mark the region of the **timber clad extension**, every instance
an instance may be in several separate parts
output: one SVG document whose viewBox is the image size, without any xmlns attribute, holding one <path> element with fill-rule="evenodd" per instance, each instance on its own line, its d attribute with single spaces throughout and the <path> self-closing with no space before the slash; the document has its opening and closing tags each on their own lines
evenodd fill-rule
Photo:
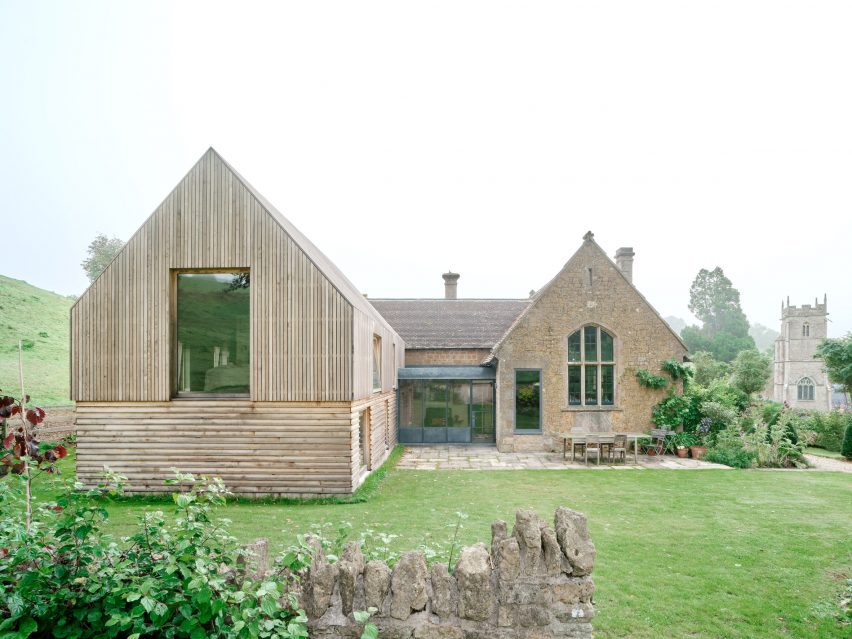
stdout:
<svg viewBox="0 0 852 639">
<path fill-rule="evenodd" d="M 71 309 L 71 394 L 77 402 L 78 446 L 78 475 L 91 484 L 105 464 L 129 477 L 131 492 L 160 491 L 171 467 L 222 476 L 234 491 L 254 494 L 307 495 L 351 492 L 371 469 L 379 465 L 395 441 L 395 430 L 386 428 L 389 410 L 395 423 L 396 370 L 403 365 L 405 343 L 340 271 L 211 148 L 128 242 L 126 246 Z M 248 397 L 179 397 L 178 369 L 188 364 L 175 338 L 177 274 L 212 272 L 224 273 L 247 272 L 250 279 L 248 324 L 239 342 L 247 357 Z M 237 370 L 236 352 L 220 354 L 218 346 L 213 364 L 196 352 L 193 367 L 203 381 L 205 367 L 223 365 L 220 371 Z M 370 412 L 369 463 L 362 464 L 357 420 L 364 407 Z M 373 336 L 381 337 L 381 390 L 373 389 Z"/>
</svg>

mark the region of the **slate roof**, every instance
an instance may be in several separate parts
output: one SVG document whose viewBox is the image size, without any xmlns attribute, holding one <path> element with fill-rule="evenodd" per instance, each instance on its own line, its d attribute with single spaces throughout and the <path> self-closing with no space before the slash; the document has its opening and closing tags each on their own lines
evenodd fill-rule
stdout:
<svg viewBox="0 0 852 639">
<path fill-rule="evenodd" d="M 529 304 L 530 299 L 459 299 L 455 300 L 439 299 L 369 299 L 374 307 L 403 339 L 407 349 L 447 349 L 476 348 L 491 349 Z"/>
</svg>

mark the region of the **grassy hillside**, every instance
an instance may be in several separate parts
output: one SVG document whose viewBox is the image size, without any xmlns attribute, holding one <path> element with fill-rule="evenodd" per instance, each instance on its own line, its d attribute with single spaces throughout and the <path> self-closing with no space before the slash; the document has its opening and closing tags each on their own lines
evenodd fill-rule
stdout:
<svg viewBox="0 0 852 639">
<path fill-rule="evenodd" d="M 18 372 L 18 341 L 24 340 L 23 360 L 25 389 L 34 402 L 45 405 L 70 403 L 69 396 L 69 309 L 73 303 L 72 299 L 33 286 L 25 282 L 0 275 L 0 387 L 4 392 L 18 396 L 20 392 Z"/>
</svg>

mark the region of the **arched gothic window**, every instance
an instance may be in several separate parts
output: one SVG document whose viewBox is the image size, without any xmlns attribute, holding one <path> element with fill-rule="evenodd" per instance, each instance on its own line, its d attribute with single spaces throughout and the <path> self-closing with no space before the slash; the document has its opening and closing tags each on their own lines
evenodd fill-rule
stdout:
<svg viewBox="0 0 852 639">
<path fill-rule="evenodd" d="M 810 329 L 810 327 L 808 322 L 804 322 L 802 328 L 802 336 L 805 337 L 809 337 Z"/>
<path fill-rule="evenodd" d="M 799 380 L 797 387 L 797 394 L 798 400 L 814 400 L 815 387 L 813 381 L 808 377 L 804 377 Z"/>
<path fill-rule="evenodd" d="M 582 406 L 613 405 L 615 397 L 614 352 L 614 340 L 611 334 L 597 326 L 588 325 L 568 336 L 568 406 Z"/>
</svg>

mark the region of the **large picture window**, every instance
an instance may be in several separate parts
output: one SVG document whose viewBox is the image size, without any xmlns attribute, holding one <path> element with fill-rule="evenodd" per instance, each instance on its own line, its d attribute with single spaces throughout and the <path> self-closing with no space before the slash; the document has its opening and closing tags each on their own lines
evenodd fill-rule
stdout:
<svg viewBox="0 0 852 639">
<path fill-rule="evenodd" d="M 202 273 L 178 273 L 176 277 L 176 386 L 178 394 L 248 395 L 250 391 L 250 303 L 249 298 L 250 280 L 248 272 L 206 272 Z"/>
<path fill-rule="evenodd" d="M 612 335 L 599 327 L 590 325 L 582 328 L 568 337 L 568 406 L 610 406 L 615 404 L 615 383 L 614 340 Z"/>
<path fill-rule="evenodd" d="M 533 432 L 541 430 L 541 370 L 515 369 L 515 430 L 521 432 Z"/>
</svg>

